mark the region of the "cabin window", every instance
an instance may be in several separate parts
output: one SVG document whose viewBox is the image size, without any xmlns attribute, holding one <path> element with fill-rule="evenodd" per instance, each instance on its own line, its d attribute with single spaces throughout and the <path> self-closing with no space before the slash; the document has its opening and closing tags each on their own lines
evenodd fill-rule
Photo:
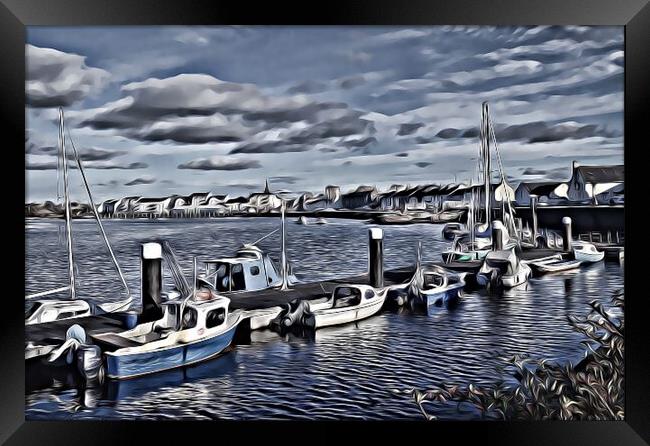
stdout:
<svg viewBox="0 0 650 446">
<path fill-rule="evenodd" d="M 231 272 L 232 287 L 231 288 L 232 291 L 243 290 L 246 288 L 243 267 L 241 264 L 232 265 Z"/>
<path fill-rule="evenodd" d="M 41 302 L 37 302 L 33 304 L 32 305 L 27 311 L 25 315 L 25 318 L 28 318 L 32 316 L 38 309 L 42 307 L 42 303 Z"/>
<path fill-rule="evenodd" d="M 229 268 L 227 264 L 221 263 L 223 264 L 216 264 L 217 266 L 215 273 L 214 272 L 215 278 L 215 289 L 218 291 L 229 291 Z"/>
<path fill-rule="evenodd" d="M 183 313 L 182 324 L 182 329 L 188 329 L 196 327 L 198 314 L 196 310 L 192 308 L 186 308 Z"/>
<path fill-rule="evenodd" d="M 260 270 L 258 266 L 251 266 L 250 269 L 251 275 L 256 276 L 260 274 Z"/>
<path fill-rule="evenodd" d="M 56 319 L 59 320 L 70 318 L 74 316 L 75 314 L 75 312 L 63 312 L 58 314 Z"/>
<path fill-rule="evenodd" d="M 347 287 L 340 287 L 335 290 L 334 296 L 334 302 L 333 307 L 335 308 L 352 306 L 357 305 L 361 302 L 361 294 L 359 290 L 355 288 Z"/>
<path fill-rule="evenodd" d="M 370 290 L 366 290 L 364 294 L 364 298 L 369 299 L 375 297 L 375 293 L 374 291 L 369 289 Z"/>
<path fill-rule="evenodd" d="M 220 325 L 225 322 L 226 315 L 225 308 L 218 308 L 207 313 L 206 318 L 206 328 L 212 328 Z"/>
</svg>

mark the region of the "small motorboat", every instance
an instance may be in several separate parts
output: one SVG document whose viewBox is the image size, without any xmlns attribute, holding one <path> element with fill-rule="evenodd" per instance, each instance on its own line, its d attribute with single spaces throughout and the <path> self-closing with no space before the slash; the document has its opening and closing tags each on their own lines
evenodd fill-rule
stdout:
<svg viewBox="0 0 650 446">
<path fill-rule="evenodd" d="M 491 289 L 500 288 L 512 288 L 523 284 L 527 282 L 532 273 L 531 269 L 526 263 L 521 262 L 513 249 L 504 249 L 506 250 L 492 251 L 487 254 L 476 278 L 478 285 L 487 287 Z"/>
<path fill-rule="evenodd" d="M 329 223 L 325 218 L 321 217 L 317 218 L 315 223 L 319 225 L 327 224 Z"/>
<path fill-rule="evenodd" d="M 490 251 L 492 246 L 491 239 L 483 237 L 476 237 L 474 241 L 470 240 L 469 234 L 462 234 L 455 238 L 451 248 L 446 250 L 441 253 L 444 263 L 459 262 L 468 262 L 483 259 Z"/>
<path fill-rule="evenodd" d="M 542 274 L 574 270 L 580 267 L 583 262 L 579 260 L 572 259 L 568 260 L 563 260 L 560 254 L 543 259 L 527 262 L 527 263 L 536 273 Z"/>
<path fill-rule="evenodd" d="M 296 221 L 296 223 L 303 225 L 308 225 L 309 223 L 309 221 L 307 217 L 305 216 L 300 216 Z"/>
<path fill-rule="evenodd" d="M 367 318 L 379 312 L 383 306 L 385 301 L 388 289 L 387 287 L 376 289 L 368 285 L 347 284 L 338 286 L 333 290 L 330 303 L 326 308 L 314 309 L 304 316 L 304 325 L 309 328 L 317 329 L 323 327 L 343 324 L 353 322 Z"/>
<path fill-rule="evenodd" d="M 212 290 L 200 289 L 187 298 L 163 303 L 163 316 L 158 320 L 141 324 L 127 331 L 91 335 L 92 340 L 104 351 L 106 374 L 109 378 L 124 379 L 193 364 L 213 357 L 221 353 L 231 344 L 235 331 L 243 316 L 243 310 L 228 312 L 230 299 L 215 294 Z"/>
<path fill-rule="evenodd" d="M 237 251 L 234 257 L 213 259 L 203 261 L 204 267 L 204 272 L 198 276 L 199 281 L 218 292 L 236 292 L 253 291 L 276 287 L 282 285 L 282 274 L 281 267 L 266 253 L 254 244 L 246 244 Z M 290 285 L 298 282 L 296 276 L 289 273 L 287 280 Z M 292 265 L 288 264 L 289 271 Z"/>
<path fill-rule="evenodd" d="M 413 281 L 409 291 L 410 295 L 415 301 L 428 307 L 433 305 L 438 306 L 443 305 L 447 305 L 456 301 L 461 297 L 463 289 L 465 285 L 465 277 L 466 273 L 455 273 L 440 267 L 427 267 L 421 271 L 419 277 Z"/>
<path fill-rule="evenodd" d="M 442 232 L 443 238 L 447 240 L 454 240 L 455 237 L 465 234 L 468 231 L 465 231 L 460 223 L 448 223 L 443 227 Z"/>
<path fill-rule="evenodd" d="M 575 259 L 581 261 L 585 263 L 592 263 L 601 261 L 604 259 L 605 253 L 597 250 L 593 244 L 585 242 L 574 242 L 573 247 L 573 251 Z"/>
</svg>

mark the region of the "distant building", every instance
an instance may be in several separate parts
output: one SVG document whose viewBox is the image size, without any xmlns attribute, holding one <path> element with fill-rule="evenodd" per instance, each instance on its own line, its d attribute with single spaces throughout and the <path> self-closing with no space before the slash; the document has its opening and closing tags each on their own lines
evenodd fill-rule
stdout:
<svg viewBox="0 0 650 446">
<path fill-rule="evenodd" d="M 97 211 L 101 218 L 113 218 L 115 211 L 115 207 L 119 200 L 115 199 L 110 199 L 104 201 L 97 206 Z"/>
<path fill-rule="evenodd" d="M 374 207 L 375 201 L 378 196 L 378 192 L 374 186 L 360 186 L 355 190 L 347 193 L 342 196 L 342 207 L 346 209 L 357 209 Z"/>
<path fill-rule="evenodd" d="M 557 194 L 575 202 L 598 204 L 608 204 L 614 200 L 622 197 L 624 193 L 624 165 L 598 166 L 582 166 L 577 162 L 573 160 L 572 167 L 572 175 L 570 180 L 564 186 L 555 190 Z"/>
<path fill-rule="evenodd" d="M 267 213 L 273 211 L 279 211 L 282 205 L 282 198 L 271 192 L 269 184 L 267 179 L 264 191 L 260 193 L 254 193 L 249 196 L 248 203 L 246 203 L 246 210 L 250 213 Z"/>
<path fill-rule="evenodd" d="M 131 196 L 127 197 L 124 197 L 120 199 L 115 203 L 114 208 L 114 218 L 133 218 L 135 210 L 135 203 L 141 198 L 138 196 Z"/>
<path fill-rule="evenodd" d="M 530 206 L 530 196 L 534 195 L 538 196 L 538 202 L 541 203 L 558 204 L 566 200 L 562 197 L 558 196 L 555 192 L 555 190 L 564 183 L 556 182 L 521 182 L 515 190 L 515 201 L 518 206 Z"/>
<path fill-rule="evenodd" d="M 171 196 L 161 198 L 140 198 L 133 202 L 133 208 L 132 217 L 137 218 L 154 218 L 169 217 L 169 205 L 172 200 Z"/>
<path fill-rule="evenodd" d="M 341 192 L 339 186 L 332 185 L 328 185 L 325 189 L 325 197 L 327 201 L 327 207 L 336 209 L 342 207 L 341 198 Z"/>
</svg>

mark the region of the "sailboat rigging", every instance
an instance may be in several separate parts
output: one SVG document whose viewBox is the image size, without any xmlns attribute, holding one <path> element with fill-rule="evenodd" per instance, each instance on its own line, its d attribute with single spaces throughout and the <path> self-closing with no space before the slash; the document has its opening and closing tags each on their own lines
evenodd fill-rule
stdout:
<svg viewBox="0 0 650 446">
<path fill-rule="evenodd" d="M 42 300 L 34 302 L 31 308 L 26 314 L 26 325 L 85 316 L 126 310 L 131 304 L 133 299 L 119 264 L 116 258 L 100 219 L 81 161 L 68 128 L 68 135 L 72 149 L 72 154 L 82 178 L 93 213 L 110 256 L 126 292 L 126 299 L 113 303 L 93 304 L 77 299 L 73 245 L 68 165 L 68 154 L 66 148 L 66 132 L 63 109 L 59 107 L 59 153 L 61 157 L 63 174 L 65 222 L 67 245 L 68 273 L 69 285 L 28 295 L 25 299 L 31 299 L 69 290 L 71 299 L 67 301 L 55 300 Z M 58 179 L 57 175 L 57 196 L 58 194 Z"/>
</svg>

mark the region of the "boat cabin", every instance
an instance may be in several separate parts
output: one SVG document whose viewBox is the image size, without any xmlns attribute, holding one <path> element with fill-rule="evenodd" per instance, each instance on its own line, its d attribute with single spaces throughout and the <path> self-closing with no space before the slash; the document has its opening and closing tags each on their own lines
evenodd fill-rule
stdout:
<svg viewBox="0 0 650 446">
<path fill-rule="evenodd" d="M 500 275 L 512 275 L 516 273 L 519 266 L 519 259 L 513 250 L 504 250 L 500 251 L 490 251 L 485 258 L 485 263 L 488 268 L 498 270 Z"/>
<path fill-rule="evenodd" d="M 73 318 L 83 316 L 91 316 L 91 308 L 87 301 L 79 300 L 37 300 L 27 310 L 25 316 L 25 323 L 26 325 L 43 323 Z"/>
<path fill-rule="evenodd" d="M 247 245 L 237 251 L 236 256 L 232 258 L 223 258 L 204 261 L 205 271 L 199 278 L 199 282 L 208 285 L 217 292 L 248 291 L 259 290 L 281 285 L 282 281 L 281 273 L 278 267 L 268 254 L 263 253 L 257 246 Z"/>
<path fill-rule="evenodd" d="M 183 339 L 188 340 L 204 336 L 207 330 L 215 329 L 226 323 L 230 299 L 223 297 L 217 296 L 209 292 L 210 298 L 201 297 L 201 293 L 197 293 L 194 298 L 186 300 L 183 306 L 183 299 L 179 299 L 162 303 L 163 316 L 156 321 L 141 324 L 130 330 L 119 333 L 107 333 L 92 335 L 93 340 L 101 346 L 104 351 L 114 351 L 122 348 L 137 347 L 156 341 L 164 339 L 172 332 L 183 331 L 187 333 Z M 180 318 L 181 306 L 183 311 L 182 318 Z"/>
<path fill-rule="evenodd" d="M 337 286 L 332 293 L 333 299 L 332 308 L 338 308 L 356 306 L 361 304 L 362 300 L 373 299 L 377 294 L 370 286 L 360 286 L 346 285 L 344 286 Z"/>
</svg>

